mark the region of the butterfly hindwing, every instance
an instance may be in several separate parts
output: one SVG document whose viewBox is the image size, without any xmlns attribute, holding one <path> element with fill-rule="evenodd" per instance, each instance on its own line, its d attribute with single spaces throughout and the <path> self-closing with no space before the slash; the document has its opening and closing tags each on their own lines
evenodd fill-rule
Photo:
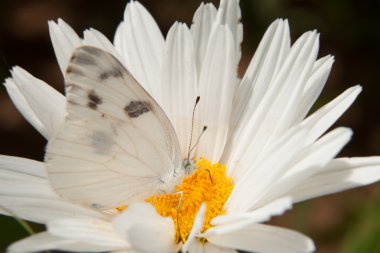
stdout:
<svg viewBox="0 0 380 253">
<path fill-rule="evenodd" d="M 85 46 L 76 49 L 69 63 L 65 76 L 67 99 L 67 114 L 63 125 L 49 142 L 45 158 L 49 179 L 57 193 L 66 199 L 90 206 L 100 206 L 106 208 L 112 208 L 146 198 L 156 193 L 161 184 L 168 184 L 170 179 L 175 176 L 175 170 L 181 167 L 181 161 L 179 145 L 175 132 L 168 119 L 160 107 L 150 95 L 142 88 L 132 76 L 114 56 L 100 49 L 93 47 Z"/>
</svg>

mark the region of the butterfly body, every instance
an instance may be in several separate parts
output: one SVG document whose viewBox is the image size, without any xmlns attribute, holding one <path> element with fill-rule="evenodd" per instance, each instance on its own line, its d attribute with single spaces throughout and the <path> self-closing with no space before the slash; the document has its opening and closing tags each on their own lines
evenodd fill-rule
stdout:
<svg viewBox="0 0 380 253">
<path fill-rule="evenodd" d="M 45 159 L 48 176 L 56 192 L 63 197 L 90 207 L 96 205 L 107 209 L 129 204 L 135 201 L 141 201 L 155 194 L 173 192 L 182 179 L 188 172 L 183 165 L 178 140 L 173 127 L 164 112 L 157 103 L 132 76 L 114 56 L 100 49 L 94 47 L 84 46 L 76 49 L 69 63 L 65 78 L 67 98 L 66 110 L 67 114 L 63 124 L 48 144 Z"/>
</svg>

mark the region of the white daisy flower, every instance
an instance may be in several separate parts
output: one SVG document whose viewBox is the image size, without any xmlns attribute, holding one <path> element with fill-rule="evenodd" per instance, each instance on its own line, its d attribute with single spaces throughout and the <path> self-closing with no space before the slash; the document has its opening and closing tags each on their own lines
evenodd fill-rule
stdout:
<svg viewBox="0 0 380 253">
<path fill-rule="evenodd" d="M 13 244 L 7 249 L 10 252 L 37 252 L 51 249 L 77 252 L 237 252 L 237 250 L 259 252 L 313 252 L 315 248 L 311 238 L 291 230 L 264 224 L 274 215 L 280 215 L 296 202 L 372 183 L 380 179 L 380 157 L 334 158 L 350 139 L 352 132 L 347 128 L 337 128 L 325 133 L 353 102 L 361 90 L 360 85 L 348 89 L 335 99 L 310 115 L 309 110 L 323 89 L 333 63 L 332 55 L 317 59 L 319 34 L 315 31 L 304 33 L 292 46 L 287 20 L 277 20 L 268 28 L 245 74 L 240 80 L 236 70 L 241 56 L 240 45 L 243 36 L 238 0 L 222 0 L 218 10 L 212 4 L 202 4 L 195 14 L 190 29 L 185 24 L 175 23 L 167 34 L 166 41 L 154 20 L 145 8 L 137 2 L 131 2 L 126 7 L 124 21 L 117 28 L 114 43 L 94 29 L 84 31 L 83 40 L 64 21 L 49 22 L 50 34 L 61 71 L 66 75 L 67 99 L 44 82 L 34 77 L 20 67 L 13 67 L 11 77 L 3 84 L 20 112 L 48 141 L 46 164 L 22 158 L 0 156 L 0 213 L 47 225 L 47 231 L 33 235 Z M 100 176 L 91 170 L 82 177 L 75 170 L 105 169 L 95 161 L 113 154 L 116 157 L 121 154 L 112 152 L 117 141 L 122 146 L 124 140 L 109 137 L 113 135 L 91 134 L 92 147 L 76 149 L 87 136 L 73 135 L 72 118 L 83 116 L 85 121 L 105 109 L 103 102 L 115 101 L 116 109 L 126 110 L 131 119 L 151 111 L 152 107 L 143 105 L 143 109 L 118 108 L 119 92 L 122 99 L 128 99 L 118 89 L 111 99 L 92 92 L 84 95 L 74 89 L 84 89 L 88 83 L 77 81 L 97 73 L 104 76 L 101 78 L 109 87 L 108 78 L 120 79 L 120 72 L 98 72 L 107 68 L 106 63 L 120 64 L 111 55 L 115 56 L 162 108 L 172 125 L 179 141 L 178 149 L 173 152 L 186 161 L 190 153 L 196 169 L 169 191 L 152 194 L 151 190 L 129 189 L 140 198 L 124 205 L 111 205 L 120 199 L 118 192 L 125 179 L 129 184 L 135 179 L 131 175 L 107 180 L 110 172 Z M 105 177 L 95 183 L 94 189 L 83 187 L 94 178 Z M 112 131 L 123 129 L 121 125 L 109 124 L 114 127 Z M 193 116 L 194 104 L 198 95 L 200 99 Z M 115 109 L 101 115 L 106 118 L 114 113 Z M 53 166 L 60 158 L 62 162 L 58 168 Z M 66 145 L 63 141 L 79 139 Z M 140 124 L 137 129 L 152 126 Z M 92 163 L 93 167 L 86 167 L 83 164 Z M 69 152 L 69 159 L 61 153 Z M 61 173 L 69 179 L 63 181 Z M 106 182 L 114 183 L 115 189 Z M 74 171 L 75 177 L 68 175 Z"/>
</svg>

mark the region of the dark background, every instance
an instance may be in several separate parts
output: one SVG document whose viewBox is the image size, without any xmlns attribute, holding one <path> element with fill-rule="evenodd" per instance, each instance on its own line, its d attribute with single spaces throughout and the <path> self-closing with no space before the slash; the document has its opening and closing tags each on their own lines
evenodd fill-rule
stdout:
<svg viewBox="0 0 380 253">
<path fill-rule="evenodd" d="M 354 136 L 349 145 L 342 151 L 341 156 L 363 156 L 380 154 L 380 91 L 378 82 L 380 69 L 380 1 L 372 0 L 321 0 L 268 0 L 264 1 L 252 0 L 241 0 L 244 29 L 243 54 L 240 66 L 240 74 L 244 72 L 266 28 L 277 18 L 288 18 L 293 41 L 308 30 L 316 29 L 321 33 L 320 56 L 332 54 L 337 57 L 326 87 L 316 105 L 318 107 L 329 101 L 349 87 L 358 83 L 363 85 L 364 90 L 352 107 L 339 121 L 337 125 L 350 126 L 354 131 Z M 71 25 L 77 33 L 81 34 L 84 29 L 92 27 L 102 32 L 112 41 L 115 29 L 122 18 L 126 0 L 103 1 L 75 0 L 18 0 L 0 0 L 0 82 L 9 75 L 8 69 L 12 66 L 19 65 L 34 75 L 62 91 L 63 82 L 49 38 L 47 21 L 61 18 Z M 299 230 L 309 235 L 316 241 L 319 253 L 354 252 L 369 253 L 380 252 L 380 184 L 359 189 L 321 198 L 297 205 L 286 215 L 273 219 L 272 223 Z M 6 94 L 5 88 L 0 86 L 0 154 L 19 156 L 42 160 L 46 141 L 22 117 L 17 111 Z M 187 0 L 140 1 L 150 11 L 165 35 L 172 23 L 177 20 L 191 24 L 192 16 L 201 1 Z M 13 219 L 0 217 L 0 252 L 12 241 L 26 236 L 26 232 Z M 212 1 L 218 7 L 219 1 Z M 42 227 L 34 226 L 37 230 Z"/>
</svg>

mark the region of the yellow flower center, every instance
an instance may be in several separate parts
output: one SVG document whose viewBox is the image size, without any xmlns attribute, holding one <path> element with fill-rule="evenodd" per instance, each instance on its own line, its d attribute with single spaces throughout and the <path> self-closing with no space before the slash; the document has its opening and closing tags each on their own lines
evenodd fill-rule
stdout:
<svg viewBox="0 0 380 253">
<path fill-rule="evenodd" d="M 181 184 L 175 188 L 176 193 L 172 194 L 153 196 L 145 201 L 152 204 L 160 215 L 164 217 L 172 217 L 176 230 L 176 235 L 177 241 L 185 242 L 192 228 L 195 217 L 202 203 L 206 203 L 206 212 L 202 231 L 208 230 L 211 226 L 210 222 L 213 218 L 225 213 L 223 207 L 233 188 L 232 180 L 225 176 L 225 166 L 218 164 L 211 164 L 207 159 L 201 159 L 196 164 L 197 168 L 193 174 L 184 178 Z"/>
<path fill-rule="evenodd" d="M 185 242 L 190 234 L 196 216 L 202 203 L 206 203 L 206 212 L 202 232 L 212 227 L 210 221 L 214 218 L 225 213 L 223 207 L 233 188 L 233 184 L 232 179 L 226 177 L 225 173 L 226 167 L 220 164 L 211 164 L 207 159 L 201 159 L 196 164 L 196 169 L 193 174 L 184 178 L 181 184 L 176 187 L 175 193 L 163 195 L 153 196 L 147 199 L 146 202 L 152 204 L 160 215 L 164 217 L 171 217 L 174 223 L 176 230 L 176 238 L 177 242 Z M 117 208 L 118 211 L 126 210 L 127 206 Z"/>
</svg>

